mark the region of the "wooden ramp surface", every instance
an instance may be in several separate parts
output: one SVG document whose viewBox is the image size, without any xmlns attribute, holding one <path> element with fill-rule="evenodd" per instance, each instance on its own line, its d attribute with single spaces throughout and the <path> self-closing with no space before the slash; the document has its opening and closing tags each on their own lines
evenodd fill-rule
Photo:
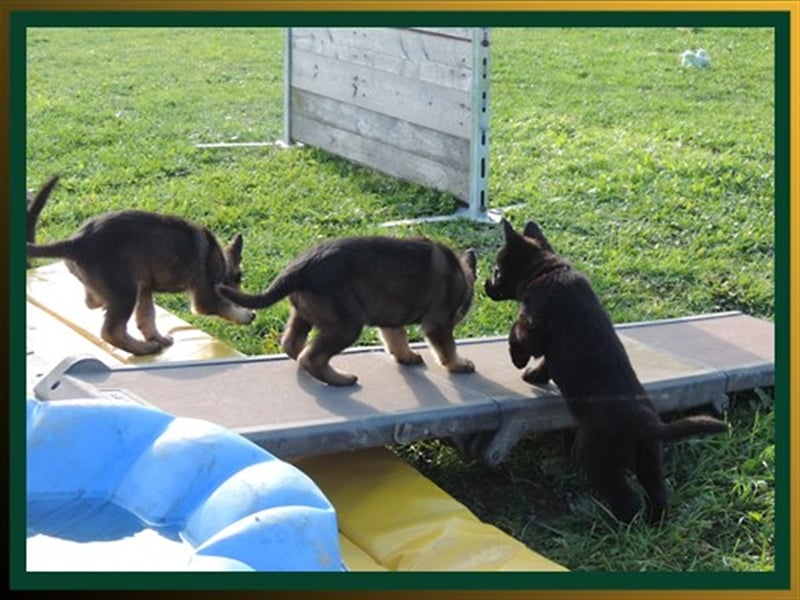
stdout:
<svg viewBox="0 0 800 600">
<path fill-rule="evenodd" d="M 555 386 L 533 387 L 523 381 L 509 359 L 506 338 L 459 340 L 459 352 L 476 363 L 475 374 L 450 375 L 440 367 L 426 347 L 419 346 L 427 364 L 414 368 L 398 365 L 380 348 L 355 348 L 332 359 L 333 366 L 359 375 L 357 386 L 337 389 L 320 383 L 298 369 L 296 363 L 284 355 L 110 367 L 95 358 L 68 358 L 36 385 L 36 396 L 44 399 L 113 396 L 154 405 L 172 414 L 209 420 L 238 432 L 280 457 L 289 458 L 433 438 L 452 438 L 489 464 L 498 464 L 521 437 L 529 433 L 568 427 L 573 423 Z M 617 329 L 638 374 L 660 412 L 712 404 L 721 410 L 727 401 L 726 393 L 774 384 L 773 324 L 738 313 L 722 313 L 681 319 L 622 325 Z"/>
</svg>

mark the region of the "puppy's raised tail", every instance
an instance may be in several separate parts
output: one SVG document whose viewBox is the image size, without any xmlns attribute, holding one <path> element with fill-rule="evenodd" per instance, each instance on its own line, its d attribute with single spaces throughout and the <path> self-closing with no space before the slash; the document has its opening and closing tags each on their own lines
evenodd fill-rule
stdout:
<svg viewBox="0 0 800 600">
<path fill-rule="evenodd" d="M 658 438 L 664 441 L 678 440 L 697 435 L 719 433 L 724 432 L 728 430 L 728 424 L 713 417 L 702 415 L 683 418 L 669 423 L 662 423 L 658 428 L 656 434 Z"/>
<path fill-rule="evenodd" d="M 56 175 L 51 178 L 38 192 L 35 196 L 28 196 L 27 211 L 27 242 L 35 242 L 35 230 L 39 216 L 45 204 L 47 199 L 60 178 Z"/>
<path fill-rule="evenodd" d="M 76 255 L 76 246 L 74 240 L 64 240 L 47 244 L 39 244 L 27 243 L 27 253 L 28 257 L 37 258 L 53 258 L 74 259 Z"/>
</svg>

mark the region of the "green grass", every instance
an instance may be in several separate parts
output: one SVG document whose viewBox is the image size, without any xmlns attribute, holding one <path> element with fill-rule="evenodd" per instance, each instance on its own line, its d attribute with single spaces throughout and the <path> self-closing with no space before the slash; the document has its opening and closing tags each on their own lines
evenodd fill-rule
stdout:
<svg viewBox="0 0 800 600">
<path fill-rule="evenodd" d="M 737 309 L 770 320 L 774 318 L 774 41 L 771 29 L 496 29 L 492 35 L 490 204 L 496 208 L 523 203 L 506 214 L 518 226 L 531 216 L 539 220 L 555 247 L 588 275 L 616 323 Z M 55 172 L 63 178 L 41 217 L 39 240 L 64 238 L 86 218 L 110 209 L 135 207 L 179 214 L 210 226 L 223 239 L 244 233 L 245 289 L 259 290 L 297 253 L 324 237 L 388 232 L 377 225 L 386 220 L 450 212 L 458 206 L 452 197 L 371 172 L 311 148 L 198 150 L 199 142 L 272 141 L 282 137 L 282 38 L 279 30 L 33 29 L 28 33 L 27 187 L 36 188 Z M 536 436 L 519 445 L 506 462 L 494 470 L 465 460 L 444 443 L 433 441 L 394 448 L 485 519 L 571 569 L 627 571 L 760 571 L 774 569 L 774 453 L 772 389 L 736 396 L 730 411 L 731 434 L 669 445 L 666 460 L 672 499 L 669 521 L 657 527 L 614 525 L 593 498 L 581 472 L 569 460 L 570 432 Z M 287 311 L 286 302 L 261 312 L 247 329 L 189 313 L 186 297 L 163 295 L 159 303 L 248 354 L 274 352 Z M 477 248 L 481 277 L 488 273 L 502 236 L 498 228 L 466 222 L 420 224 L 395 231 L 399 235 L 425 234 L 459 248 Z M 505 333 L 516 307 L 490 302 L 479 289 L 472 312 L 456 332 L 460 338 Z M 679 66 L 681 51 L 704 46 L 712 54 L 712 68 L 697 71 Z M 365 331 L 360 343 L 377 342 L 374 331 Z"/>
</svg>

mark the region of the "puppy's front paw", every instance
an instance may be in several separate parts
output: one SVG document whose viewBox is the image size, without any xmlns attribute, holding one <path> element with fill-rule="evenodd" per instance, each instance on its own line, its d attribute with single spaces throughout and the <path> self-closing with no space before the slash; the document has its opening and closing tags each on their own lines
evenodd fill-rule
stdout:
<svg viewBox="0 0 800 600">
<path fill-rule="evenodd" d="M 174 343 L 174 339 L 170 336 L 166 336 L 156 333 L 146 337 L 147 341 L 152 341 L 158 343 L 162 347 L 169 347 Z"/>
<path fill-rule="evenodd" d="M 473 373 L 475 370 L 475 366 L 473 362 L 467 359 L 458 357 L 446 366 L 450 373 Z"/>
<path fill-rule="evenodd" d="M 509 352 L 512 362 L 516 368 L 520 369 L 525 367 L 529 361 L 530 355 L 525 348 L 518 344 L 510 343 L 509 346 Z"/>
<path fill-rule="evenodd" d="M 408 366 L 416 366 L 424 364 L 424 359 L 419 353 L 409 350 L 405 353 L 395 355 L 395 358 L 398 363 Z"/>
<path fill-rule="evenodd" d="M 125 342 L 111 342 L 116 346 L 133 354 L 138 356 L 142 356 L 159 353 L 164 347 L 155 340 L 141 341 L 131 338 Z"/>
<path fill-rule="evenodd" d="M 527 382 L 535 385 L 546 384 L 550 379 L 549 373 L 544 362 L 534 367 L 530 367 L 525 370 L 522 376 L 522 379 Z"/>
</svg>

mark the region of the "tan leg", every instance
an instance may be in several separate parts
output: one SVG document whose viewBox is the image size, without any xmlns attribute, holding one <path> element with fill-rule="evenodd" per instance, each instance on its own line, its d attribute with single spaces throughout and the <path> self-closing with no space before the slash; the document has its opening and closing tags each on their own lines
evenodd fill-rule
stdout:
<svg viewBox="0 0 800 600">
<path fill-rule="evenodd" d="M 326 330 L 320 329 L 318 335 L 303 349 L 298 358 L 299 365 L 317 379 L 334 386 L 349 386 L 356 383 L 358 377 L 353 374 L 339 372 L 330 366 L 329 362 L 331 358 L 349 346 L 356 341 L 361 330 L 361 326 L 357 324 L 342 325 Z"/>
<path fill-rule="evenodd" d="M 309 356 L 309 348 L 305 348 L 298 358 L 299 365 L 310 374 L 317 379 L 332 386 L 342 387 L 354 385 L 357 381 L 357 376 L 353 374 L 340 372 L 335 369 L 327 362 L 323 362 L 317 357 Z"/>
<path fill-rule="evenodd" d="M 136 321 L 138 327 L 146 341 L 154 341 L 163 347 L 172 345 L 173 341 L 172 337 L 161 335 L 157 330 L 155 320 L 155 308 L 151 292 L 142 288 L 141 287 L 138 293 L 135 311 Z"/>
<path fill-rule="evenodd" d="M 469 360 L 459 356 L 456 349 L 456 345 L 451 331 L 445 327 L 438 327 L 425 328 L 425 334 L 435 352 L 440 363 L 451 373 L 470 373 L 474 372 L 475 368 L 474 364 Z"/>
<path fill-rule="evenodd" d="M 398 328 L 380 328 L 380 334 L 387 352 L 394 356 L 398 363 L 408 365 L 420 365 L 425 363 L 421 355 L 411 349 L 408 344 L 407 333 L 403 326 Z"/>
<path fill-rule="evenodd" d="M 85 303 L 87 307 L 91 309 L 95 309 L 100 307 L 104 305 L 104 301 L 92 290 L 88 287 L 85 287 Z"/>
<path fill-rule="evenodd" d="M 107 311 L 103 326 L 101 332 L 102 339 L 111 344 L 119 348 L 136 355 L 144 355 L 153 354 L 159 352 L 163 347 L 156 341 L 144 341 L 138 340 L 129 335 L 127 331 L 127 321 L 130 316 L 131 310 L 124 311 L 114 307 L 109 307 Z"/>
</svg>

